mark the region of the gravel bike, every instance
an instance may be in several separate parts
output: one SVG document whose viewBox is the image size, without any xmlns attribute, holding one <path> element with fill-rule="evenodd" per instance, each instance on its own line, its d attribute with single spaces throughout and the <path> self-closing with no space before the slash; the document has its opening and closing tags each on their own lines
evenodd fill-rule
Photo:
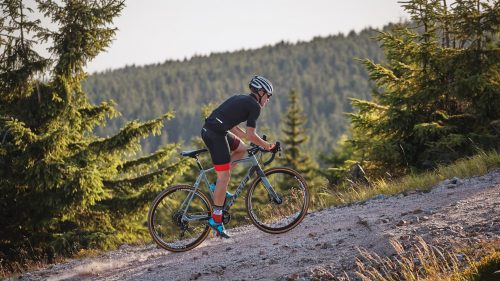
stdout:
<svg viewBox="0 0 500 281">
<path fill-rule="evenodd" d="M 235 191 L 233 196 L 226 200 L 223 210 L 223 222 L 227 225 L 231 219 L 230 208 L 239 197 L 247 182 L 254 178 L 246 194 L 246 209 L 251 222 L 262 231 L 273 234 L 278 234 L 286 232 L 297 226 L 305 217 L 310 201 L 310 194 L 305 180 L 297 171 L 284 167 L 278 167 L 262 170 L 257 155 L 267 153 L 273 154 L 263 165 L 269 165 L 274 159 L 276 154 L 282 150 L 279 141 L 273 151 L 268 151 L 254 144 L 250 144 L 247 150 L 248 156 L 232 163 L 248 163 L 248 170 Z M 213 194 L 209 187 L 210 184 L 206 173 L 213 172 L 214 168 L 204 169 L 201 164 L 198 156 L 209 150 L 205 149 L 181 152 L 181 156 L 194 158 L 200 171 L 194 185 L 183 184 L 171 186 L 162 191 L 153 201 L 148 214 L 148 229 L 155 243 L 167 250 L 175 252 L 181 252 L 193 249 L 205 240 L 211 230 L 207 222 L 213 212 Z M 202 181 L 206 187 L 206 193 L 202 192 L 200 188 Z"/>
</svg>

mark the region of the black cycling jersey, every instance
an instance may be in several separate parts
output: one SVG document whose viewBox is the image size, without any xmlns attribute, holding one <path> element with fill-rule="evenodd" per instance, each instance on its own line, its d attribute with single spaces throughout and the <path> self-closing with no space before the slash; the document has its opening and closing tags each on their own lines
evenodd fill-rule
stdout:
<svg viewBox="0 0 500 281">
<path fill-rule="evenodd" d="M 261 107 L 256 98 L 250 95 L 236 95 L 229 98 L 213 111 L 205 121 L 201 134 L 202 138 L 210 153 L 216 171 L 225 171 L 230 169 L 231 151 L 236 150 L 240 143 L 240 139 L 228 131 L 242 122 L 247 121 L 247 127 L 256 127 L 256 121 L 260 114 Z"/>
<path fill-rule="evenodd" d="M 256 122 L 260 114 L 261 107 L 254 96 L 250 95 L 234 95 L 225 101 L 217 108 L 216 108 L 206 120 L 205 125 L 208 128 L 221 133 L 229 130 L 242 122 L 247 121 L 246 125 L 249 127 L 256 128 Z"/>
</svg>

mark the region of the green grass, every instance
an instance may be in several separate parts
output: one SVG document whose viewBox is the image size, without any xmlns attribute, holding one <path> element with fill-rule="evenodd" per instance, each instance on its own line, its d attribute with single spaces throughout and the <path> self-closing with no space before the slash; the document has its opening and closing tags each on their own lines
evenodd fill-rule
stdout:
<svg viewBox="0 0 500 281">
<path fill-rule="evenodd" d="M 313 189 L 313 209 L 320 209 L 332 206 L 343 205 L 356 202 L 363 202 L 378 194 L 393 195 L 409 191 L 416 190 L 427 191 L 442 181 L 453 177 L 464 178 L 483 175 L 496 168 L 500 168 L 500 155 L 495 151 L 491 152 L 483 152 L 471 157 L 457 161 L 450 165 L 437 167 L 435 170 L 416 174 L 411 174 L 395 180 L 380 179 L 373 181 L 371 186 L 352 184 L 334 188 L 328 187 Z"/>
<path fill-rule="evenodd" d="M 470 266 L 463 272 L 459 275 L 465 280 L 470 281 L 491 281 L 500 280 L 500 251 L 497 251 L 485 256 L 479 261 L 470 263 Z"/>
<path fill-rule="evenodd" d="M 357 269 L 353 272 L 361 281 L 393 281 L 397 280 L 402 281 L 487 281 L 500 280 L 500 254 L 497 242 L 491 241 L 486 245 L 482 245 L 488 248 L 493 248 L 489 251 L 480 253 L 480 261 L 475 261 L 468 256 L 459 261 L 456 250 L 445 250 L 428 244 L 421 238 L 417 236 L 417 245 L 412 249 L 404 249 L 400 242 L 394 241 L 390 241 L 397 254 L 395 257 L 381 257 L 376 254 L 361 250 L 361 257 L 356 261 Z"/>
<path fill-rule="evenodd" d="M 376 254 L 361 250 L 361 257 L 357 261 L 357 268 L 354 272 L 358 280 L 367 281 L 485 281 L 500 280 L 500 240 L 485 241 L 477 245 L 477 251 L 468 246 L 467 251 L 461 250 L 444 250 L 428 244 L 422 238 L 417 238 L 417 246 L 413 249 L 405 249 L 398 241 L 390 241 L 398 255 L 394 257 L 381 257 Z M 329 207 L 333 205 L 344 205 L 356 202 L 363 202 L 378 194 L 393 195 L 414 190 L 429 190 L 444 180 L 455 177 L 465 178 L 484 175 L 491 171 L 500 167 L 500 156 L 497 151 L 483 152 L 471 157 L 457 161 L 450 165 L 438 167 L 432 171 L 408 175 L 395 180 L 378 179 L 372 182 L 371 186 L 352 184 L 334 188 L 329 188 L 327 184 L 315 185 L 313 189 L 314 210 Z M 458 252 L 462 256 L 469 251 L 464 260 L 458 260 Z M 322 189 L 317 186 L 324 186 Z M 320 276 L 315 276 L 321 280 Z"/>
</svg>

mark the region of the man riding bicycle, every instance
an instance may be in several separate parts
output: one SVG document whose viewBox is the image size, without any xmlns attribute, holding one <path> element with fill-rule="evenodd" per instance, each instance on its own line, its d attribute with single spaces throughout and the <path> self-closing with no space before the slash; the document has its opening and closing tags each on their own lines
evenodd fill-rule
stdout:
<svg viewBox="0 0 500 281">
<path fill-rule="evenodd" d="M 219 235 L 225 238 L 230 238 L 226 232 L 222 220 L 222 210 L 226 197 L 227 186 L 230 178 L 231 162 L 243 158 L 246 151 L 246 145 L 240 140 L 244 138 L 268 150 L 272 150 L 275 146 L 259 137 L 256 132 L 256 122 L 260 114 L 261 108 L 265 107 L 273 93 L 273 86 L 269 80 L 261 76 L 254 76 L 249 83 L 249 87 L 251 92 L 249 95 L 235 95 L 229 98 L 213 111 L 206 120 L 201 132 L 202 138 L 210 153 L 217 176 L 217 180 L 214 192 L 214 204 L 213 213 L 208 223 Z M 241 129 L 238 125 L 246 120 L 246 130 Z M 227 196 L 232 196 L 228 192 Z"/>
</svg>

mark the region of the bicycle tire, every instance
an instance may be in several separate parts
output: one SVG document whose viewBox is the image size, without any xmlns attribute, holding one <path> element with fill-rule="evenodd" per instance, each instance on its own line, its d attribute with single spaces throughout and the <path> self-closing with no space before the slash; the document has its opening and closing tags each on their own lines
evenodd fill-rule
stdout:
<svg viewBox="0 0 500 281">
<path fill-rule="evenodd" d="M 153 201 L 148 213 L 148 218 L 147 223 L 150 234 L 154 242 L 161 247 L 172 252 L 182 252 L 190 250 L 194 248 L 203 242 L 209 234 L 210 230 L 206 221 L 184 222 L 181 218 L 180 213 L 178 209 L 188 194 L 194 190 L 192 186 L 188 185 L 177 185 L 169 187 L 160 193 Z M 212 210 L 212 204 L 205 194 L 197 190 L 190 205 L 187 215 L 191 215 L 195 214 L 203 216 L 205 214 L 210 217 Z M 189 229 L 190 231 L 188 237 L 183 237 Z"/>
<path fill-rule="evenodd" d="M 278 234 L 286 232 L 297 226 L 304 218 L 307 212 L 310 202 L 310 194 L 305 180 L 298 172 L 292 169 L 283 167 L 276 167 L 264 171 L 264 173 L 278 195 L 283 199 L 281 203 L 275 202 L 268 193 L 264 186 L 260 177 L 253 182 L 247 193 L 246 202 L 247 213 L 253 224 L 261 230 L 268 233 L 274 234 Z"/>
</svg>

